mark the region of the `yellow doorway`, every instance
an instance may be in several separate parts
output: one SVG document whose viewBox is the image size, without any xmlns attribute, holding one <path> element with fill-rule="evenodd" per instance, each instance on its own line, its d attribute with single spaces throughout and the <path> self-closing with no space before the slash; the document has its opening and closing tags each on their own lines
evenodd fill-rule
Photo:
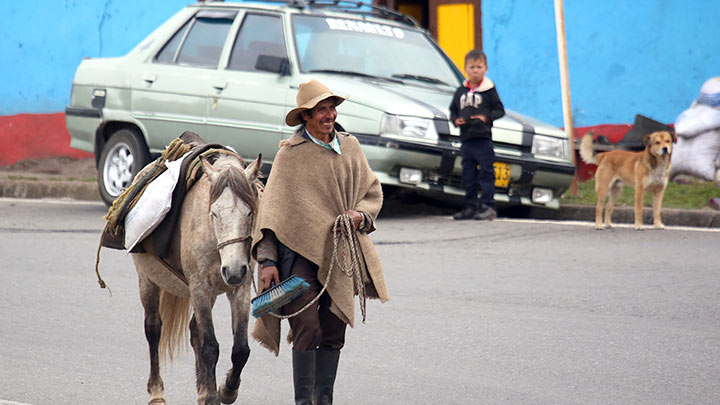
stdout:
<svg viewBox="0 0 720 405">
<path fill-rule="evenodd" d="M 449 4 L 441 4 L 437 6 L 437 35 L 438 43 L 460 70 L 464 70 L 464 56 L 470 50 L 475 48 L 475 26 L 474 28 L 475 14 L 474 5 L 467 3 L 453 3 Z"/>
</svg>

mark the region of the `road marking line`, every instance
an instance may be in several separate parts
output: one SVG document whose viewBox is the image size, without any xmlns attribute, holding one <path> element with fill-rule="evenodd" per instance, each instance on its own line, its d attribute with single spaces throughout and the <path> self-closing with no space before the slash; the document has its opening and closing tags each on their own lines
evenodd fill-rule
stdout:
<svg viewBox="0 0 720 405">
<path fill-rule="evenodd" d="M 0 405 L 32 405 L 32 404 L 16 402 L 7 400 L 4 400 L 0 399 Z"/>
<path fill-rule="evenodd" d="M 495 220 L 500 221 L 527 223 L 533 223 L 561 225 L 570 225 L 595 228 L 594 222 L 584 221 L 558 220 L 527 219 L 499 218 Z M 689 231 L 706 232 L 720 232 L 720 228 L 705 228 L 681 226 L 671 226 L 665 225 L 665 230 Z M 621 228 L 634 229 L 634 224 L 625 224 L 621 223 L 619 224 L 613 224 L 613 228 Z M 645 231 L 657 231 L 650 225 L 646 225 Z"/>
<path fill-rule="evenodd" d="M 21 203 L 44 203 L 59 204 L 77 204 L 98 206 L 105 205 L 100 201 L 75 200 L 69 199 L 60 199 L 58 198 L 54 199 L 50 198 L 44 199 L 18 198 L 6 197 L 0 197 L 0 202 Z"/>
</svg>

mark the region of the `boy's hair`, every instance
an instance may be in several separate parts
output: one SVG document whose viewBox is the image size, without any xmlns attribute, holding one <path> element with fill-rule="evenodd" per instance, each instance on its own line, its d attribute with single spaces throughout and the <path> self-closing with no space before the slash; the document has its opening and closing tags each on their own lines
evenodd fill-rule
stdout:
<svg viewBox="0 0 720 405">
<path fill-rule="evenodd" d="M 482 50 L 478 49 L 473 49 L 466 54 L 465 59 L 465 63 L 466 65 L 469 60 L 482 60 L 486 65 L 487 63 L 487 58 L 485 54 Z"/>
</svg>

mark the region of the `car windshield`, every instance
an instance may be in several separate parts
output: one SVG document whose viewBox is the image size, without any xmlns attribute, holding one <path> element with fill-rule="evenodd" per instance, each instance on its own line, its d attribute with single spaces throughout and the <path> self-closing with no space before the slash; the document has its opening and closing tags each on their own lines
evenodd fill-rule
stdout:
<svg viewBox="0 0 720 405">
<path fill-rule="evenodd" d="M 304 73 L 321 72 L 368 77 L 377 77 L 394 81 L 403 80 L 456 87 L 462 81 L 461 76 L 424 33 L 410 29 L 352 19 L 331 18 L 320 16 L 294 15 L 293 20 L 293 29 L 300 71 Z"/>
</svg>

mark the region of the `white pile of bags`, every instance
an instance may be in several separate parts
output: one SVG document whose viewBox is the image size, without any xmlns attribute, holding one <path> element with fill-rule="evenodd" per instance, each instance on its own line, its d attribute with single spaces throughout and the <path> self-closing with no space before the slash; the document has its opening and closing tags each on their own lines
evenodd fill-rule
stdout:
<svg viewBox="0 0 720 405">
<path fill-rule="evenodd" d="M 675 129 L 678 140 L 673 149 L 672 158 L 671 179 L 677 175 L 686 174 L 706 180 L 720 182 L 720 77 L 715 77 L 708 80 L 703 84 L 698 97 L 689 108 L 679 115 L 675 123 Z"/>
<path fill-rule="evenodd" d="M 129 254 L 136 244 L 140 242 L 159 226 L 171 208 L 172 199 L 172 195 L 177 183 L 181 169 L 182 161 L 191 153 L 188 152 L 176 161 L 164 162 L 167 169 L 151 182 L 147 187 L 134 206 L 128 213 L 125 218 L 125 239 L 124 244 Z"/>
</svg>

